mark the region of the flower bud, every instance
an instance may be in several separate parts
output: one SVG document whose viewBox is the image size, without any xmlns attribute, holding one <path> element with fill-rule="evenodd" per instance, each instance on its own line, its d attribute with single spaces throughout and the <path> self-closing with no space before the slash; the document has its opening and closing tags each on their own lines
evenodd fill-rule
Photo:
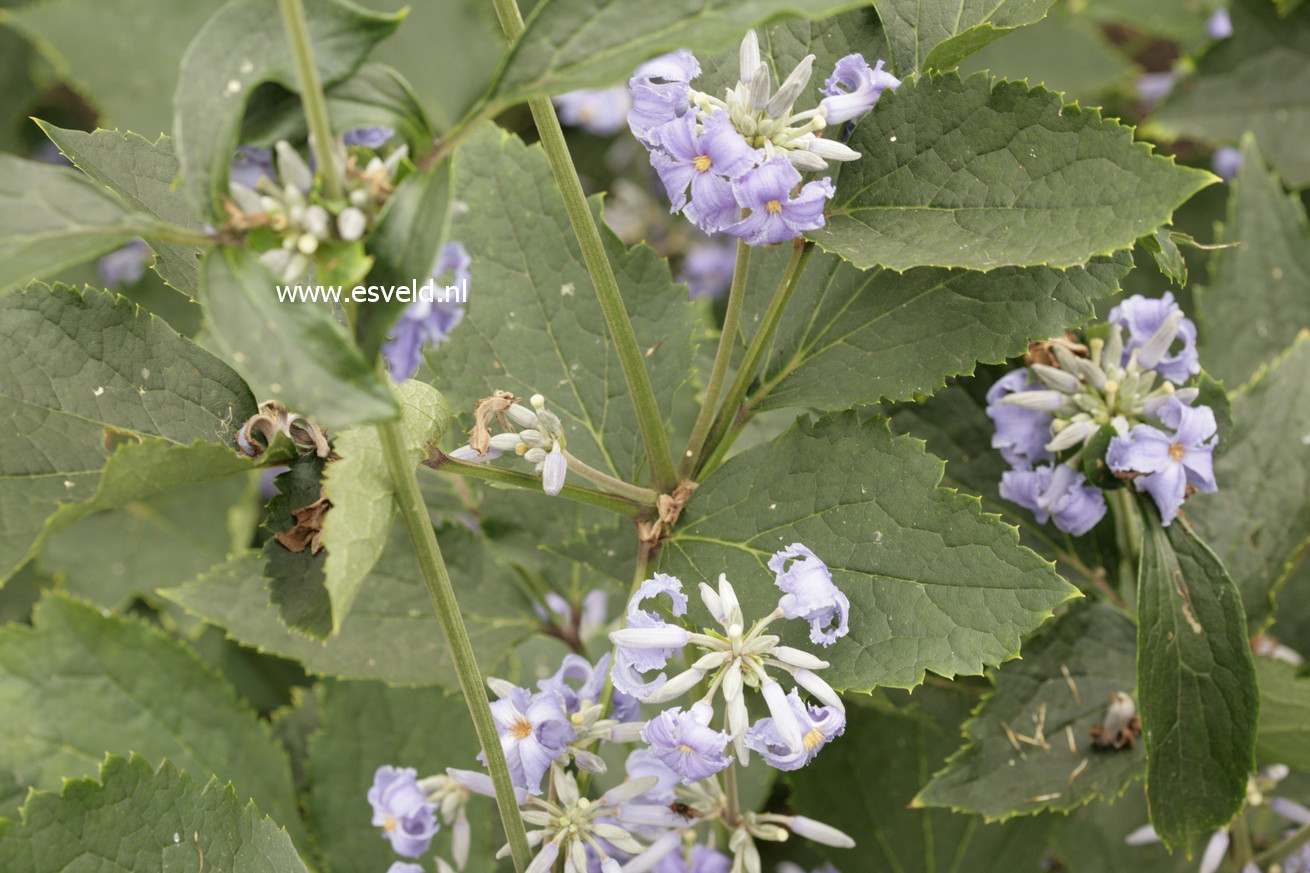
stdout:
<svg viewBox="0 0 1310 873">
<path fill-rule="evenodd" d="M 841 831 L 827 824 L 802 816 L 794 816 L 786 823 L 791 831 L 796 834 L 822 844 L 839 848 L 852 848 L 856 845 L 853 838 Z"/>
<path fill-rule="evenodd" d="M 811 54 L 805 57 L 794 69 L 769 101 L 765 108 L 766 113 L 774 118 L 780 116 L 793 105 L 811 78 L 815 56 Z"/>
</svg>

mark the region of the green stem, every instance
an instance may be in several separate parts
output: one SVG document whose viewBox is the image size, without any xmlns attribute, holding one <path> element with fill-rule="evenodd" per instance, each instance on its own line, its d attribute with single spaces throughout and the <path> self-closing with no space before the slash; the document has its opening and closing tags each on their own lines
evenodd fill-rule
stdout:
<svg viewBox="0 0 1310 873">
<path fill-rule="evenodd" d="M 417 168 L 421 171 L 427 171 L 452 154 L 458 144 L 473 132 L 485 121 L 493 117 L 501 108 L 495 104 L 489 104 L 470 113 L 456 124 L 447 132 L 434 140 L 432 150 L 417 163 Z"/>
<path fill-rule="evenodd" d="M 627 483 L 590 466 L 575 457 L 565 450 L 563 453 L 569 468 L 590 481 L 612 493 L 643 505 L 655 507 L 659 494 L 651 489 Z"/>
<path fill-rule="evenodd" d="M 644 361 L 619 289 L 553 106 L 548 97 L 535 97 L 528 101 L 540 139 L 591 278 L 633 402 L 655 486 L 661 492 L 669 492 L 678 481 L 663 421 Z M 512 42 L 523 30 L 523 22 L 516 0 L 492 0 L 505 36 Z"/>
<path fill-rule="evenodd" d="M 726 803 L 725 814 L 725 822 L 731 831 L 736 827 L 741 817 L 737 775 L 737 763 L 735 758 L 724 772 L 724 790 Z"/>
<path fill-rule="evenodd" d="M 218 244 L 218 240 L 213 236 L 202 231 L 193 230 L 172 225 L 153 225 L 140 229 L 139 235 L 146 239 L 152 239 L 164 242 L 207 248 Z"/>
<path fill-rule="evenodd" d="M 1256 855 L 1253 860 L 1262 869 L 1268 869 L 1269 865 L 1282 860 L 1310 842 L 1310 823 L 1300 827 L 1286 838 L 1268 849 Z"/>
<path fill-rule="evenodd" d="M 1234 819 L 1230 826 L 1230 831 L 1232 836 L 1233 856 L 1236 868 L 1240 871 L 1254 856 L 1250 831 L 1245 811 Z"/>
<path fill-rule="evenodd" d="M 279 0 L 279 5 L 292 53 L 308 128 L 311 135 L 311 145 L 317 166 L 323 177 L 325 193 L 329 199 L 340 199 L 343 195 L 342 182 L 338 175 L 331 148 L 333 138 L 322 84 L 313 56 L 313 49 L 302 0 Z"/>
<path fill-rule="evenodd" d="M 532 856 L 508 768 L 472 647 L 415 473 L 415 466 L 405 450 L 399 424 L 394 420 L 377 424 L 377 431 L 400 511 L 411 540 L 423 578 L 438 617 L 495 789 L 497 804 L 516 870 L 521 873 L 527 868 Z"/>
<path fill-rule="evenodd" d="M 744 240 L 738 240 L 734 269 L 722 331 L 701 407 L 679 467 L 679 478 L 685 478 L 691 474 L 700 456 L 714 420 L 719 398 L 736 343 L 748 276 L 751 248 Z"/>
<path fill-rule="evenodd" d="M 540 492 L 542 488 L 541 477 L 518 471 L 505 469 L 486 464 L 458 460 L 439 452 L 434 452 L 424 464 L 432 469 L 457 474 L 465 477 L 503 483 L 528 490 Z M 654 506 L 654 491 L 650 500 L 643 502 L 635 501 L 623 496 L 608 494 L 591 489 L 565 484 L 559 495 L 575 501 L 609 510 L 626 517 L 636 517 Z"/>
</svg>

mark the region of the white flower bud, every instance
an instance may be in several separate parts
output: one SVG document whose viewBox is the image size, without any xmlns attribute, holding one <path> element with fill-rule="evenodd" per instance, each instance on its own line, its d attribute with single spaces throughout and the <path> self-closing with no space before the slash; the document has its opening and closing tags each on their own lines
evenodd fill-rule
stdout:
<svg viewBox="0 0 1310 873">
<path fill-rule="evenodd" d="M 1138 362 L 1145 368 L 1152 368 L 1156 366 L 1177 337 L 1178 329 L 1184 317 L 1182 309 L 1173 309 L 1165 318 L 1152 336 L 1138 351 Z"/>
<path fill-rule="evenodd" d="M 691 668 L 676 675 L 650 694 L 643 698 L 643 702 L 654 704 L 666 703 L 689 691 L 704 678 L 704 673 L 700 669 Z"/>
<path fill-rule="evenodd" d="M 326 238 L 332 217 L 325 208 L 320 205 L 314 204 L 306 207 L 302 221 L 302 225 L 306 231 L 321 239 Z"/>
<path fill-rule="evenodd" d="M 821 137 L 816 137 L 809 143 L 808 150 L 828 160 L 846 162 L 858 160 L 862 154 L 854 150 L 845 144 L 834 140 Z"/>
<path fill-rule="evenodd" d="M 1097 430 L 1096 423 L 1089 421 L 1075 421 L 1063 428 L 1045 447 L 1049 451 L 1058 452 L 1082 443 Z"/>
<path fill-rule="evenodd" d="M 617 806 L 625 803 L 653 789 L 658 783 L 658 778 L 654 776 L 645 776 L 626 781 L 611 789 L 604 794 L 598 802 L 602 805 L 609 806 Z"/>
<path fill-rule="evenodd" d="M 491 690 L 496 694 L 497 698 L 504 698 L 512 694 L 516 687 L 509 681 L 495 677 L 488 677 L 486 683 Z"/>
<path fill-rule="evenodd" d="M 502 451 L 491 447 L 485 455 L 479 455 L 476 450 L 466 444 L 455 449 L 447 454 L 447 457 L 462 461 L 478 463 L 483 463 L 491 461 L 500 456 Z"/>
<path fill-rule="evenodd" d="M 805 57 L 794 69 L 770 100 L 765 108 L 767 114 L 774 117 L 780 116 L 789 109 L 800 95 L 811 77 L 815 56 L 811 54 Z"/>
<path fill-rule="evenodd" d="M 735 662 L 728 666 L 723 675 L 722 687 L 725 701 L 730 703 L 742 697 L 743 683 L 742 671 L 739 664 Z"/>
<path fill-rule="evenodd" d="M 711 586 L 704 582 L 700 582 L 699 587 L 701 598 L 713 618 L 721 624 L 726 624 L 726 618 L 723 611 L 722 603 L 718 595 Z"/>
<path fill-rule="evenodd" d="M 822 844 L 839 848 L 852 848 L 856 845 L 853 838 L 841 831 L 827 824 L 802 816 L 794 816 L 786 823 L 791 831 L 796 834 Z"/>
<path fill-rule="evenodd" d="M 578 767 L 583 771 L 595 774 L 603 774 L 607 772 L 607 766 L 604 760 L 594 753 L 585 750 L 577 749 L 572 749 L 573 758 Z"/>
<path fill-rule="evenodd" d="M 342 211 L 337 220 L 338 233 L 343 240 L 352 241 L 360 239 L 363 235 L 367 225 L 366 215 L 358 208 L 351 206 Z"/>
<path fill-rule="evenodd" d="M 631 743 L 640 740 L 647 722 L 641 721 L 639 722 L 627 722 L 614 725 L 610 730 L 609 740 L 614 743 Z"/>
<path fill-rule="evenodd" d="M 291 186 L 303 192 L 309 191 L 313 184 L 313 175 L 304 159 L 285 141 L 279 140 L 275 145 L 276 156 L 280 181 L 286 186 Z"/>
<path fill-rule="evenodd" d="M 1030 367 L 1031 372 L 1041 381 L 1049 387 L 1066 394 L 1072 394 L 1076 392 L 1082 387 L 1079 379 L 1073 374 L 1060 369 L 1037 363 L 1033 363 Z"/>
<path fill-rule="evenodd" d="M 508 407 L 506 413 L 509 419 L 517 426 L 521 428 L 526 428 L 535 427 L 536 423 L 536 413 L 520 404 L 514 403 Z"/>
<path fill-rule="evenodd" d="M 522 440 L 520 434 L 512 433 L 500 433 L 491 437 L 489 441 L 490 447 L 498 452 L 511 452 L 515 451 Z"/>
<path fill-rule="evenodd" d="M 800 669 L 793 675 L 798 684 L 825 704 L 843 712 L 846 710 L 840 697 L 828 683 L 820 677 L 806 669 Z"/>
<path fill-rule="evenodd" d="M 824 669 L 830 666 L 829 662 L 823 660 L 808 652 L 788 646 L 775 646 L 771 653 L 776 659 L 793 666 L 810 670 Z"/>
<path fill-rule="evenodd" d="M 688 643 L 688 633 L 684 628 L 668 625 L 659 627 L 651 628 L 624 628 L 609 633 L 609 639 L 617 646 L 639 649 L 681 648 Z"/>
<path fill-rule="evenodd" d="M 1064 408 L 1066 404 L 1065 395 L 1060 392 L 1052 390 L 1030 390 L 1010 393 L 1004 396 L 1002 402 L 1023 408 L 1049 412 L 1055 412 Z"/>
<path fill-rule="evenodd" d="M 792 165 L 800 172 L 817 172 L 829 168 L 825 160 L 816 153 L 808 150 L 798 149 L 791 149 L 786 152 L 786 156 Z"/>
<path fill-rule="evenodd" d="M 799 723 L 791 707 L 786 694 L 778 683 L 772 680 L 766 680 L 761 683 L 761 690 L 773 720 L 774 726 L 781 738 L 793 752 L 799 752 L 805 747 Z"/>
<path fill-rule="evenodd" d="M 724 626 L 741 625 L 744 621 L 743 614 L 738 600 L 732 585 L 727 579 L 726 574 L 721 573 L 719 579 L 719 586 L 718 591 L 724 615 L 727 620 Z"/>
<path fill-rule="evenodd" d="M 263 199 L 253 190 L 237 182 L 232 182 L 229 188 L 230 194 L 234 204 L 243 212 L 256 214 L 269 211 L 262 203 Z"/>
<path fill-rule="evenodd" d="M 761 63 L 761 59 L 757 34 L 753 29 L 747 31 L 740 44 L 739 53 L 740 82 L 750 84 Z"/>
<path fill-rule="evenodd" d="M 769 99 L 771 83 L 771 76 L 769 68 L 766 64 L 761 63 L 752 76 L 749 85 L 748 99 L 751 110 L 762 111 L 768 103 Z"/>
<path fill-rule="evenodd" d="M 623 866 L 622 873 L 647 873 L 666 857 L 679 848 L 681 844 L 681 833 L 672 831 L 664 834 L 652 843 L 646 850 L 630 860 Z"/>
</svg>

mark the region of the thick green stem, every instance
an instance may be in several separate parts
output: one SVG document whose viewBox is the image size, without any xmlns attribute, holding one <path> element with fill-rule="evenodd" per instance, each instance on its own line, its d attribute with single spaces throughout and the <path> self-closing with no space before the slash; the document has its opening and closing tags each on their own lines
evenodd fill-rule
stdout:
<svg viewBox="0 0 1310 873">
<path fill-rule="evenodd" d="M 740 318 L 748 278 L 751 247 L 742 240 L 738 240 L 733 274 L 722 332 L 700 410 L 679 467 L 679 478 L 685 478 L 691 474 L 701 454 L 715 417 L 715 412 L 739 332 Z"/>
<path fill-rule="evenodd" d="M 659 494 L 651 489 L 630 484 L 611 476 L 584 463 L 566 451 L 564 453 L 568 468 L 592 482 L 614 494 L 644 505 L 655 506 Z"/>
<path fill-rule="evenodd" d="M 311 144 L 317 167 L 323 178 L 325 193 L 330 200 L 343 197 L 343 189 L 331 151 L 332 135 L 322 83 L 314 60 L 312 46 L 302 0 L 279 0 L 279 5 L 292 53 L 304 111 L 311 138 Z"/>
<path fill-rule="evenodd" d="M 741 816 L 737 774 L 737 763 L 735 758 L 724 772 L 723 784 L 726 803 L 725 814 L 725 822 L 730 830 L 735 828 L 739 822 Z"/>
<path fill-rule="evenodd" d="M 518 471 L 505 469 L 486 464 L 458 460 L 435 450 L 424 464 L 432 469 L 457 474 L 465 477 L 503 483 L 528 490 L 540 492 L 542 488 L 541 477 Z M 609 494 L 591 489 L 565 484 L 559 496 L 612 511 L 623 516 L 633 518 L 654 507 L 654 497 L 651 491 L 651 500 L 638 502 L 622 496 Z"/>
<path fill-rule="evenodd" d="M 1250 831 L 1247 820 L 1247 813 L 1243 812 L 1234 819 L 1229 827 L 1232 838 L 1233 857 L 1236 868 L 1241 871 L 1254 856 Z"/>
<path fill-rule="evenodd" d="M 377 431 L 400 511 L 416 554 L 422 575 L 437 614 L 495 789 L 497 804 L 516 870 L 521 873 L 527 868 L 532 856 L 508 768 L 472 647 L 415 473 L 415 465 L 406 453 L 398 422 L 388 421 L 377 425 Z"/>
<path fill-rule="evenodd" d="M 655 487 L 662 492 L 670 491 L 678 481 L 663 421 L 646 366 L 599 232 L 588 204 L 552 103 L 548 97 L 537 97 L 528 101 L 543 147 L 591 278 L 635 408 Z M 516 0 L 492 0 L 506 38 L 512 42 L 524 28 Z"/>
</svg>

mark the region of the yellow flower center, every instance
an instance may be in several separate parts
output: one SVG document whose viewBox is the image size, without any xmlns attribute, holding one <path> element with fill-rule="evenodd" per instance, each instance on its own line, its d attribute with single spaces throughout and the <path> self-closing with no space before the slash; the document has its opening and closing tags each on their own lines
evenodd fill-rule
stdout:
<svg viewBox="0 0 1310 873">
<path fill-rule="evenodd" d="M 397 820 L 389 814 L 386 817 L 383 827 L 384 832 L 389 833 L 393 832 L 398 826 Z"/>
<path fill-rule="evenodd" d="M 695 754 L 695 750 L 685 744 L 679 745 L 679 751 L 685 755 L 690 755 Z"/>
<path fill-rule="evenodd" d="M 519 717 L 513 724 L 510 729 L 511 735 L 518 739 L 524 739 L 532 735 L 533 729 L 532 725 L 525 717 Z"/>
<path fill-rule="evenodd" d="M 782 211 L 782 205 L 780 201 L 776 199 L 766 202 L 766 211 L 771 214 L 780 214 Z"/>
<path fill-rule="evenodd" d="M 804 735 L 803 742 L 806 750 L 811 751 L 820 746 L 824 741 L 824 735 L 816 728 Z"/>
<path fill-rule="evenodd" d="M 712 165 L 712 159 L 707 155 L 702 154 L 697 156 L 692 163 L 699 172 L 705 172 L 711 169 Z"/>
<path fill-rule="evenodd" d="M 1170 457 L 1176 462 L 1181 462 L 1184 456 L 1185 452 L 1184 446 L 1180 443 L 1170 445 L 1169 452 Z"/>
</svg>

